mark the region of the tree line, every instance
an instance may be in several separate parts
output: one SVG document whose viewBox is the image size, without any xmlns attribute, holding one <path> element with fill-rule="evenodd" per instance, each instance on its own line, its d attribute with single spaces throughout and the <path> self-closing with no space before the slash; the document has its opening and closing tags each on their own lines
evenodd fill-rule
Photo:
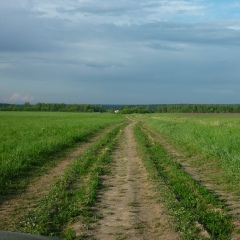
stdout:
<svg viewBox="0 0 240 240">
<path fill-rule="evenodd" d="M 121 113 L 125 114 L 140 113 L 240 113 L 240 104 L 214 104 L 216 105 L 210 104 L 166 104 L 162 105 L 148 105 L 132 107 L 126 106 L 118 112 Z"/>
<path fill-rule="evenodd" d="M 9 105 L 4 104 L 0 105 L 0 111 L 37 111 L 56 112 L 104 112 L 106 111 L 103 106 L 99 105 L 81 104 L 74 104 L 54 103 L 38 103 L 34 105 L 31 105 L 31 104 L 27 102 L 22 105 L 9 104 Z"/>
<path fill-rule="evenodd" d="M 240 104 L 163 104 L 141 105 L 131 105 L 127 106 L 121 105 L 102 105 L 80 104 L 75 104 L 53 103 L 39 103 L 32 105 L 27 102 L 22 105 L 10 104 L 0 104 L 0 111 L 31 111 L 66 112 L 106 112 L 115 113 L 118 109 L 117 113 L 124 114 L 128 114 L 139 113 L 143 114 L 148 113 L 240 113 Z"/>
</svg>

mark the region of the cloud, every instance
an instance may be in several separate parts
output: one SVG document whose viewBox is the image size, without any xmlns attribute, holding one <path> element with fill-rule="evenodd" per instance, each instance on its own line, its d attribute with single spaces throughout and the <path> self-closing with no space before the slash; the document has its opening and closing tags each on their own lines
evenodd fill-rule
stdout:
<svg viewBox="0 0 240 240">
<path fill-rule="evenodd" d="M 191 16 L 202 16 L 204 13 L 204 9 L 206 8 L 202 3 L 201 1 L 175 1 L 164 0 L 160 1 L 155 1 L 151 3 L 146 3 L 145 8 L 148 12 L 155 13 L 155 17 L 160 16 L 165 17 L 163 18 L 168 19 L 168 17 L 172 18 L 178 16 L 182 16 L 186 15 Z"/>
<path fill-rule="evenodd" d="M 233 26 L 229 26 L 228 29 L 239 31 L 240 31 L 240 26 L 234 25 Z"/>
<path fill-rule="evenodd" d="M 170 99 L 174 98 L 171 89 L 176 88 L 175 92 L 176 98 L 170 101 L 180 101 L 183 96 L 184 89 L 196 88 L 207 89 L 211 84 L 220 85 L 227 81 L 231 86 L 237 82 L 240 74 L 238 47 L 240 43 L 239 32 L 240 20 L 227 20 L 229 16 L 218 14 L 220 7 L 224 10 L 224 4 L 213 1 L 210 5 L 208 0 L 147 0 L 120 0 L 114 3 L 110 0 L 104 0 L 100 2 L 95 0 L 74 0 L 70 1 L 62 0 L 26 0 L 0 1 L 0 89 L 2 98 L 12 95 L 8 100 L 14 102 L 32 101 L 33 97 L 27 95 L 30 93 L 41 101 L 63 101 L 71 96 L 71 101 L 79 102 L 79 96 L 84 96 L 85 102 L 114 102 L 114 97 L 118 95 L 118 102 L 132 100 L 131 95 L 135 96 L 136 103 L 144 97 L 145 101 L 150 98 L 158 103 L 159 90 L 161 95 L 168 94 Z M 111 89 L 118 89 L 118 93 L 113 96 L 108 95 Z"/>
<path fill-rule="evenodd" d="M 117 15 L 125 13 L 132 9 L 132 5 L 131 3 L 127 5 L 128 4 L 118 3 L 102 3 L 100 6 L 99 3 L 84 3 L 78 7 L 66 9 L 67 8 L 59 8 L 56 10 L 60 13 L 77 14 L 77 13 L 88 14 L 94 14 L 101 15 L 99 14 L 113 15 Z"/>
<path fill-rule="evenodd" d="M 169 20 L 186 16 L 202 17 L 204 15 L 205 3 L 204 1 L 191 1 L 181 0 L 177 1 L 161 0 L 151 0 L 147 2 L 143 0 L 135 1 L 120 0 L 114 3 L 110 0 L 102 0 L 100 4 L 99 1 L 93 0 L 92 1 L 78 0 L 67 2 L 63 0 L 53 1 L 33 1 L 30 5 L 30 0 L 29 2 L 21 0 L 21 1 L 25 2 L 25 8 L 31 9 L 31 12 L 40 18 L 53 19 L 63 19 L 73 23 L 79 24 L 81 22 L 88 22 L 96 25 L 103 24 L 128 25 L 147 23 L 156 21 Z"/>
<path fill-rule="evenodd" d="M 0 8 L 0 51 L 19 52 L 30 52 L 37 53 L 62 52 L 67 53 L 73 42 L 79 43 L 99 41 L 106 39 L 108 47 L 122 43 L 119 41 L 149 41 L 148 45 L 154 48 L 163 48 L 171 50 L 178 49 L 181 44 L 185 42 L 213 43 L 222 41 L 222 26 L 203 25 L 176 23 L 168 21 L 178 16 L 190 16 L 197 15 L 201 15 L 204 10 L 204 1 L 160 1 L 152 0 L 148 2 L 141 0 L 138 2 L 131 2 L 121 1 L 116 4 L 106 0 L 101 3 L 94 1 L 73 1 L 67 4 L 64 0 L 54 1 L 34 1 L 30 4 L 31 1 L 25 1 L 21 0 L 22 4 L 17 5 L 17 7 Z M 233 36 L 225 37 L 226 41 L 230 37 L 234 40 L 237 36 Z M 80 48 L 74 50 L 81 55 Z M 159 43 L 153 44 L 153 41 L 166 43 Z M 9 16 L 15 16 L 10 19 Z"/>
<path fill-rule="evenodd" d="M 47 51 L 51 51 L 57 48 L 58 45 L 56 44 L 55 37 L 53 30 L 59 27 L 62 23 L 59 19 L 56 25 L 56 21 L 52 20 L 40 19 L 28 9 L 22 8 L 21 7 L 17 8 L 16 7 L 10 8 L 1 8 L 1 2 L 0 5 L 0 52 L 28 52 Z"/>
<path fill-rule="evenodd" d="M 23 95 L 17 92 L 15 92 L 10 98 L 6 99 L 6 102 L 13 103 L 19 103 L 30 102 L 34 100 L 34 97 L 27 95 Z"/>
</svg>

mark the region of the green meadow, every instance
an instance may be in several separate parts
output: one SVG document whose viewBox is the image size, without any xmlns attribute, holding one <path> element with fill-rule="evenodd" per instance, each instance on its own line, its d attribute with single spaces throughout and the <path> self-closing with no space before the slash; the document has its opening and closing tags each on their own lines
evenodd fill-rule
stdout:
<svg viewBox="0 0 240 240">
<path fill-rule="evenodd" d="M 195 114 L 156 114 L 145 116 L 142 119 L 149 127 L 163 136 L 171 143 L 181 151 L 185 153 L 189 157 L 194 156 L 195 160 L 192 164 L 199 167 L 211 169 L 213 174 L 212 178 L 216 180 L 216 183 L 225 185 L 229 189 L 237 194 L 240 194 L 239 186 L 240 178 L 240 116 L 232 114 L 233 115 L 224 114 L 226 115 L 211 114 L 213 115 L 203 114 L 199 115 Z"/>
<path fill-rule="evenodd" d="M 80 216 L 87 228 L 91 229 L 91 224 L 104 216 L 97 215 L 93 210 L 98 198 L 98 191 L 101 187 L 102 175 L 111 174 L 111 163 L 116 152 L 120 151 L 118 147 L 119 141 L 126 140 L 124 129 L 131 121 L 135 121 L 134 133 L 138 147 L 138 151 L 153 182 L 162 203 L 173 218 L 172 223 L 175 230 L 181 235 L 181 239 L 231 239 L 232 234 L 240 234 L 240 228 L 235 223 L 236 217 L 231 210 L 239 210 L 227 200 L 237 203 L 240 193 L 240 115 L 220 114 L 122 114 L 88 113 L 32 112 L 0 112 L 0 195 L 7 199 L 17 189 L 23 189 L 30 184 L 36 174 L 44 174 L 44 171 L 56 165 L 76 147 L 91 141 L 91 147 L 87 147 L 81 155 L 74 160 L 68 169 L 63 172 L 61 178 L 57 179 L 50 190 L 33 209 L 26 214 L 11 230 L 50 236 L 56 236 L 65 239 L 86 239 L 76 237 L 76 233 L 70 226 Z M 186 165 L 193 171 L 187 171 Z M 172 150 L 180 155 L 173 154 Z M 98 136 L 97 140 L 93 136 Z"/>
<path fill-rule="evenodd" d="M 83 142 L 96 133 L 111 125 L 123 122 L 125 119 L 122 115 L 100 114 L 59 113 L 23 112 L 0 112 L 0 193 L 3 194 L 5 190 L 12 189 L 17 179 L 25 178 L 29 171 L 33 171 L 37 168 L 45 164 L 50 161 L 51 157 L 60 152 L 74 146 L 74 144 Z"/>
</svg>

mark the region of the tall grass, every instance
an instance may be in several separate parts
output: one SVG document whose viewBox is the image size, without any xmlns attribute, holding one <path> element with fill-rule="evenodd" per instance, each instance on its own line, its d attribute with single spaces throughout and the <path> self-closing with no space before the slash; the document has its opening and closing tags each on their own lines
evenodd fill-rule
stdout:
<svg viewBox="0 0 240 240">
<path fill-rule="evenodd" d="M 49 161 L 50 157 L 64 149 L 72 146 L 76 143 L 85 141 L 92 135 L 108 126 L 124 121 L 124 117 L 119 115 L 101 114 L 87 114 L 65 113 L 44 113 L 14 112 L 0 112 L 0 194 L 4 194 L 4 190 L 11 189 L 13 184 L 13 180 L 17 178 L 24 178 L 28 171 L 40 166 Z"/>
<path fill-rule="evenodd" d="M 222 172 L 226 182 L 229 182 L 238 184 L 240 180 L 240 121 L 237 117 L 221 116 L 202 116 L 170 115 L 153 115 L 144 119 L 150 127 L 164 136 L 171 142 L 189 156 L 196 155 L 202 156 L 203 161 L 202 163 L 214 160 L 217 168 L 221 169 Z"/>
</svg>

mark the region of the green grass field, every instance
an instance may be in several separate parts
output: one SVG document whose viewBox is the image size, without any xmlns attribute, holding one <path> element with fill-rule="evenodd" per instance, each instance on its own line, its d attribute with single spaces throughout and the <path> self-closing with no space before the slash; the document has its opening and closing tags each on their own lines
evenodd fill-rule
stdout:
<svg viewBox="0 0 240 240">
<path fill-rule="evenodd" d="M 111 125 L 122 122 L 126 119 L 122 115 L 101 114 L 89 114 L 67 113 L 60 113 L 6 112 L 0 112 L 0 193 L 3 194 L 5 190 L 13 189 L 15 180 L 18 178 L 24 178 L 29 170 L 32 170 L 41 166 L 51 159 L 51 156 L 60 152 L 63 150 L 74 146 L 74 144 L 86 141 L 91 136 L 97 132 Z"/>
<path fill-rule="evenodd" d="M 158 114 L 154 115 L 149 115 L 143 118 L 146 123 L 153 129 L 165 137 L 169 141 L 188 156 L 196 156 L 198 157 L 194 164 L 198 166 L 206 165 L 215 169 L 216 177 L 220 183 L 225 183 L 227 187 L 238 194 L 240 194 L 239 186 L 240 178 L 240 119 L 239 115 L 204 115 L 164 114 Z M 218 174 L 220 170 L 221 175 Z"/>
<path fill-rule="evenodd" d="M 75 237 L 75 232 L 69 227 L 80 215 L 84 222 L 95 221 L 99 217 L 91 210 L 97 200 L 98 191 L 101 186 L 101 176 L 110 171 L 110 165 L 114 152 L 120 150 L 117 148 L 120 138 L 124 140 L 123 130 L 131 120 L 136 121 L 135 134 L 141 156 L 159 194 L 164 198 L 163 202 L 174 219 L 175 229 L 185 239 L 231 239 L 231 233 L 240 233 L 239 226 L 235 224 L 235 216 L 227 204 L 228 196 L 233 202 L 240 197 L 240 119 L 239 115 L 156 114 L 141 114 L 132 115 L 110 114 L 51 113 L 37 112 L 0 112 L 0 195 L 9 196 L 17 188 L 21 187 L 21 181 L 26 182 L 22 187 L 24 189 L 38 171 L 45 166 L 59 160 L 77 146 L 92 141 L 92 145 L 85 150 L 80 156 L 75 159 L 67 170 L 63 171 L 62 176 L 53 183 L 52 188 L 41 200 L 17 225 L 11 228 L 15 231 L 62 237 L 64 239 L 85 239 Z M 175 150 L 183 156 L 179 160 L 177 155 L 172 154 L 171 149 Z M 184 167 L 185 163 L 195 171 L 195 173 L 187 171 Z M 100 136 L 98 140 L 92 140 L 94 135 Z M 200 174 L 203 179 L 198 181 Z M 167 148 L 164 142 L 172 148 Z"/>
</svg>

